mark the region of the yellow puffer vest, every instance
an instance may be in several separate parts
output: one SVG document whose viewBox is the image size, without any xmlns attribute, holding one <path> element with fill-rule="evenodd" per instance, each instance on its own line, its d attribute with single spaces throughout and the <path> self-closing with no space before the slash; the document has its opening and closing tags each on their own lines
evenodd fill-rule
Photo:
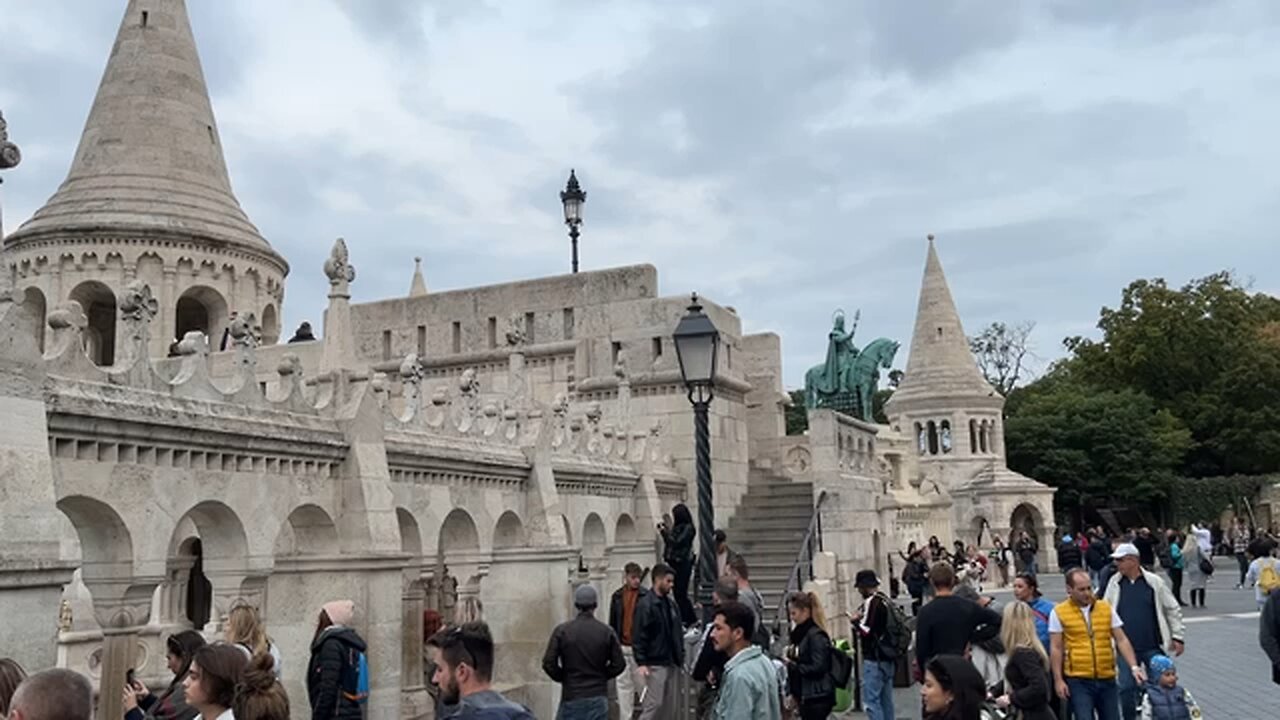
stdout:
<svg viewBox="0 0 1280 720">
<path fill-rule="evenodd" d="M 1116 662 L 1112 642 L 1112 608 L 1105 600 L 1097 599 L 1091 611 L 1092 633 L 1084 617 L 1082 609 L 1073 601 L 1069 599 L 1055 606 L 1055 610 L 1063 628 L 1064 664 L 1064 676 L 1069 678 L 1090 679 L 1114 679 L 1116 675 Z"/>
</svg>

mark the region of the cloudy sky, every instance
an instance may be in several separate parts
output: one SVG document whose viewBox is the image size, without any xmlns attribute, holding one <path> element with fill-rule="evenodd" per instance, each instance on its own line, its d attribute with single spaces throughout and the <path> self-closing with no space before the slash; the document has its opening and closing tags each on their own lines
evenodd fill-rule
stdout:
<svg viewBox="0 0 1280 720">
<path fill-rule="evenodd" d="M 441 290 L 566 272 L 570 258 L 557 192 L 575 166 L 589 195 L 581 250 L 585 269 L 649 262 L 658 266 L 664 295 L 698 291 L 740 310 L 746 330 L 782 333 L 788 383 L 799 384 L 806 366 L 820 361 L 833 308 L 862 309 L 861 341 L 885 335 L 909 341 L 928 232 L 933 232 L 968 331 L 995 320 L 1036 322 L 1035 348 L 1045 360 L 1058 356 L 1063 336 L 1091 332 L 1098 313 L 1133 278 L 1160 276 L 1178 284 L 1223 268 L 1235 270 L 1261 290 L 1280 292 L 1280 245 L 1275 241 L 1280 175 L 1280 2 L 1174 0 L 1001 2 L 585 0 L 188 0 L 236 193 L 264 235 L 291 263 L 283 326 L 319 319 L 325 291 L 320 262 L 335 236 L 345 236 L 360 274 L 353 295 L 362 301 L 408 292 L 413 256 L 422 255 L 429 288 Z M 50 195 L 66 173 L 125 4 L 124 0 L 6 2 L 0 16 L 0 105 L 25 158 L 3 184 L 5 226 L 11 231 Z"/>
</svg>

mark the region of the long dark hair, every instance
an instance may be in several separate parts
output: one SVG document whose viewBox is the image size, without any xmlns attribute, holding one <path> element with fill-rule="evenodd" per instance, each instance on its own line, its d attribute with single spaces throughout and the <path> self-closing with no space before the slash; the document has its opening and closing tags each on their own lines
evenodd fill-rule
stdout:
<svg viewBox="0 0 1280 720">
<path fill-rule="evenodd" d="M 168 652 L 176 657 L 181 658 L 182 662 L 180 670 L 176 672 L 170 684 L 170 690 L 182 682 L 189 671 L 195 652 L 206 645 L 204 637 L 198 632 L 194 630 L 184 630 L 167 637 L 166 646 Z"/>
<path fill-rule="evenodd" d="M 941 712 L 925 714 L 925 720 L 979 720 L 981 707 L 987 696 L 987 688 L 982 676 L 970 662 L 961 656 L 951 655 L 938 655 L 927 663 L 926 670 L 942 688 L 951 694 L 953 699 L 949 706 Z"/>
<path fill-rule="evenodd" d="M 685 524 L 692 525 L 693 521 L 691 513 L 685 504 L 679 503 L 674 506 L 672 511 L 673 525 L 680 525 Z"/>
<path fill-rule="evenodd" d="M 318 616 L 316 629 L 312 641 L 312 647 L 318 641 L 325 630 L 334 624 L 327 612 L 321 608 Z"/>
</svg>

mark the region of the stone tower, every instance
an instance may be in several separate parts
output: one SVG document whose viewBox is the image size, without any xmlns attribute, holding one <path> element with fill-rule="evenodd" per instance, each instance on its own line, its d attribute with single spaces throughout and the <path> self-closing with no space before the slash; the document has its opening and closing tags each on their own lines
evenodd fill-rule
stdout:
<svg viewBox="0 0 1280 720">
<path fill-rule="evenodd" d="M 972 542 L 982 535 L 984 544 L 990 542 L 988 532 L 1006 536 L 1010 529 L 1030 529 L 1041 541 L 1042 551 L 1052 547 L 1052 489 L 1007 469 L 1005 454 L 1003 419 L 1004 399 L 982 375 L 973 358 L 932 237 L 930 236 L 909 359 L 902 382 L 886 404 L 885 411 L 892 426 L 912 438 L 922 476 L 953 497 L 953 525 L 962 538 Z"/>
<path fill-rule="evenodd" d="M 208 333 L 215 350 L 232 313 L 253 313 L 267 343 L 277 341 L 287 264 L 250 222 L 233 193 L 184 0 L 129 0 L 70 170 L 58 190 L 34 216 L 3 241 L 3 271 L 17 298 L 33 304 L 42 312 L 66 300 L 77 300 L 86 312 L 89 355 L 101 366 L 114 363 L 118 293 L 134 278 L 148 283 L 159 302 L 158 331 L 151 340 L 151 355 L 164 355 L 171 341 L 194 329 Z"/>
</svg>

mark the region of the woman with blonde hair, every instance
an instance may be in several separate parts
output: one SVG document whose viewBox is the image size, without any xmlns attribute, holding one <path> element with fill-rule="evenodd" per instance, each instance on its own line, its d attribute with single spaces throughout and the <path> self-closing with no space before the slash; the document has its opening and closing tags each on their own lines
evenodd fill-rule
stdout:
<svg viewBox="0 0 1280 720">
<path fill-rule="evenodd" d="M 795 592 L 788 599 L 789 616 L 794 626 L 790 635 L 790 646 L 783 657 L 787 667 L 788 694 L 798 709 L 798 717 L 804 720 L 827 718 L 835 704 L 836 690 L 831 675 L 833 646 L 825 627 L 825 616 L 820 602 L 813 592 Z"/>
<path fill-rule="evenodd" d="M 1056 716 L 1050 706 L 1052 686 L 1049 680 L 1050 665 L 1048 657 L 1039 638 L 1030 606 L 1022 602 L 1013 602 L 1004 608 L 1001 626 L 1001 639 L 1008 657 L 1005 669 L 1006 693 L 995 700 L 1000 708 L 1015 708 L 1021 714 L 1015 715 L 1023 720 L 1056 720 Z"/>
<path fill-rule="evenodd" d="M 233 607 L 229 613 L 224 637 L 226 641 L 241 648 L 252 658 L 260 653 L 272 656 L 274 677 L 281 678 L 281 655 L 279 649 L 266 634 L 265 626 L 255 608 L 245 604 L 240 604 Z"/>
</svg>

